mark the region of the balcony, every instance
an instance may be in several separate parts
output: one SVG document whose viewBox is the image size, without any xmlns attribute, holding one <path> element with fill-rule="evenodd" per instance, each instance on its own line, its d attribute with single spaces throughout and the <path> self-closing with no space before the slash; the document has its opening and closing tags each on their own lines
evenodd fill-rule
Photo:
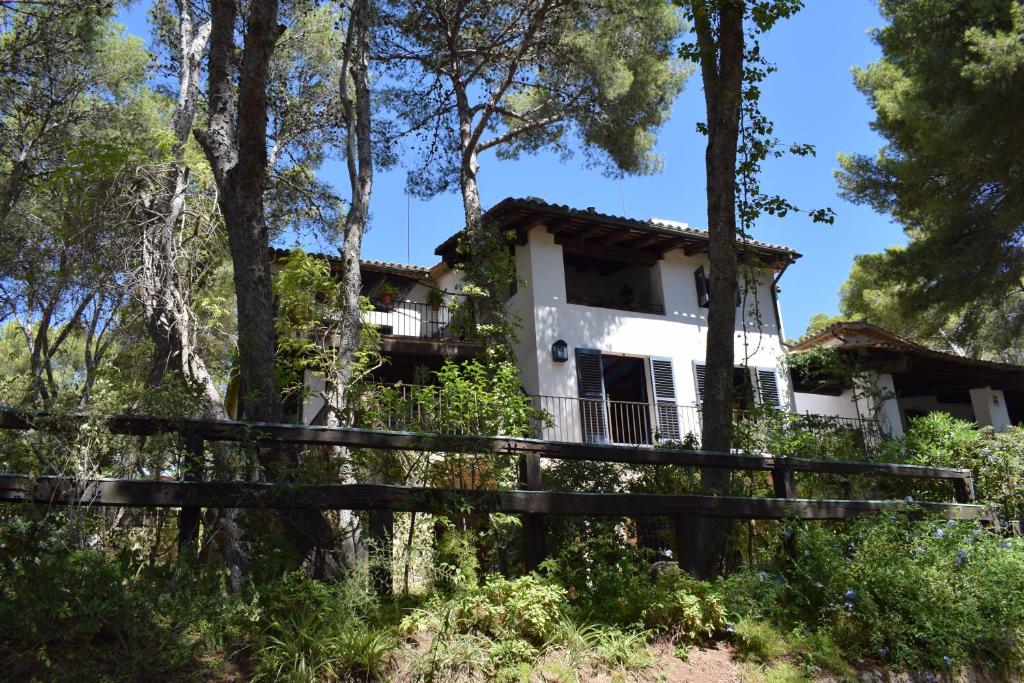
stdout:
<svg viewBox="0 0 1024 683">
<path fill-rule="evenodd" d="M 408 337 L 439 340 L 453 340 L 459 338 L 451 324 L 453 320 L 453 310 L 447 306 L 407 301 L 396 301 L 387 306 L 376 302 L 374 310 L 364 313 L 363 322 L 376 327 L 382 336 Z"/>
<path fill-rule="evenodd" d="M 479 342 L 465 339 L 465 326 L 460 323 L 457 311 L 448 306 L 402 300 L 386 305 L 376 301 L 374 310 L 364 312 L 363 324 L 375 326 L 381 336 L 381 351 L 391 358 L 393 370 L 403 377 L 412 372 L 410 368 L 418 364 L 430 364 L 439 358 L 466 359 L 476 356 L 482 346 Z"/>
<path fill-rule="evenodd" d="M 543 416 L 534 421 L 531 436 L 538 439 L 574 443 L 588 443 L 633 446 L 693 441 L 699 443 L 701 431 L 701 408 L 696 405 L 618 401 L 569 397 L 532 395 L 527 397 L 531 406 Z M 400 384 L 376 395 L 372 392 L 362 397 L 365 415 L 372 416 L 373 423 L 360 426 L 402 431 L 442 432 L 468 435 L 487 433 L 485 422 L 495 417 L 482 408 L 476 416 L 472 407 L 444 405 L 442 396 L 428 387 Z M 793 425 L 850 435 L 864 449 L 870 451 L 880 443 L 882 437 L 878 421 L 807 414 L 794 416 Z M 733 416 L 737 422 L 747 418 L 743 412 Z"/>
</svg>

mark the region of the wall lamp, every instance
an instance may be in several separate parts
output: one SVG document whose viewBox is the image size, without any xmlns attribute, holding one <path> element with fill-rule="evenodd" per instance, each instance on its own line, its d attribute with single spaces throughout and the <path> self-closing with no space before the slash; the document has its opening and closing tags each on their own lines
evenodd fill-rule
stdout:
<svg viewBox="0 0 1024 683">
<path fill-rule="evenodd" d="M 557 340 L 552 346 L 552 358 L 554 362 L 559 363 L 566 362 L 569 356 L 567 343 L 562 340 Z"/>
</svg>

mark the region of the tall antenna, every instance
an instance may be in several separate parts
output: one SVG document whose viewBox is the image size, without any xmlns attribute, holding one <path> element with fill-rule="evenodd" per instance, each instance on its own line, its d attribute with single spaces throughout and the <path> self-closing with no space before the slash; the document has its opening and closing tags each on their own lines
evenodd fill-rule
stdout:
<svg viewBox="0 0 1024 683">
<path fill-rule="evenodd" d="M 406 265 L 411 265 L 411 200 L 410 195 L 406 192 L 407 202 L 407 254 Z"/>
</svg>

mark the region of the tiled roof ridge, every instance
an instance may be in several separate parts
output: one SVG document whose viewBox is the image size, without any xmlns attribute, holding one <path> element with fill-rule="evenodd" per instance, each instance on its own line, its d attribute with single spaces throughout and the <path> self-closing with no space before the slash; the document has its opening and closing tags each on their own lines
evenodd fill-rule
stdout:
<svg viewBox="0 0 1024 683">
<path fill-rule="evenodd" d="M 591 207 L 580 209 L 563 204 L 552 203 L 538 197 L 530 196 L 522 198 L 509 197 L 496 204 L 491 210 L 506 202 L 529 204 L 542 208 L 554 209 L 589 217 L 631 224 L 641 228 L 646 227 L 653 227 L 706 238 L 710 235 L 708 231 L 690 226 L 682 227 L 679 222 L 668 219 L 641 219 L 598 212 Z M 747 237 L 741 241 L 750 245 L 794 253 L 798 253 L 788 246 L 766 242 Z"/>
<path fill-rule="evenodd" d="M 426 274 L 431 270 L 431 266 L 427 266 L 404 264 L 374 259 L 361 258 L 360 263 L 364 265 L 376 266 L 416 272 Z M 334 255 L 317 252 L 306 252 L 312 257 L 328 260 L 341 260 L 340 255 Z M 283 256 L 290 254 L 292 250 L 285 248 L 271 247 L 271 252 L 276 255 Z"/>
<path fill-rule="evenodd" d="M 831 335 L 839 339 L 850 348 L 875 347 L 906 351 L 915 351 L 959 362 L 1013 371 L 1024 371 L 1024 367 L 1013 364 L 964 356 L 933 348 L 911 340 L 865 320 L 836 322 L 816 333 L 800 340 L 791 348 L 795 351 L 805 350 Z M 853 331 L 860 330 L 875 334 L 884 339 L 866 343 L 851 343 L 844 340 L 837 334 L 845 328 Z"/>
</svg>

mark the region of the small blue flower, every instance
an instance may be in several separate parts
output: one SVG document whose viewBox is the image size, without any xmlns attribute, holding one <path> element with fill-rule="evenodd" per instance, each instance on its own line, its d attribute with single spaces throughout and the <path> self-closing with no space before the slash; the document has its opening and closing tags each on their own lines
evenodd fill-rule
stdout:
<svg viewBox="0 0 1024 683">
<path fill-rule="evenodd" d="M 853 602 L 849 601 L 844 602 L 844 607 L 846 611 L 853 611 L 854 607 L 854 606 Z"/>
<path fill-rule="evenodd" d="M 1007 539 L 1000 541 L 999 547 L 1002 549 L 1008 549 L 1012 546 L 1011 545 L 1010 541 Z"/>
<path fill-rule="evenodd" d="M 928 683 L 934 683 L 938 680 L 936 675 L 932 672 L 928 671 L 923 674 L 924 680 Z"/>
<path fill-rule="evenodd" d="M 804 550 L 804 556 L 810 556 L 810 551 L 808 550 Z"/>
<path fill-rule="evenodd" d="M 726 624 L 725 627 L 725 632 L 730 634 L 734 633 L 734 626 L 731 624 Z"/>
<path fill-rule="evenodd" d="M 878 652 L 880 656 L 884 658 L 885 656 L 886 658 L 889 653 L 889 649 L 888 647 L 883 645 L 883 646 L 878 649 Z"/>
<path fill-rule="evenodd" d="M 947 656 L 943 657 L 944 664 L 945 662 L 946 667 L 952 667 L 954 661 L 951 657 Z"/>
<path fill-rule="evenodd" d="M 944 529 L 940 528 L 938 528 L 934 533 L 935 538 L 940 538 L 938 539 L 944 538 L 945 534 L 945 533 Z"/>
<path fill-rule="evenodd" d="M 953 519 L 948 519 L 947 522 L 947 526 L 952 527 L 956 525 L 956 521 Z"/>
<path fill-rule="evenodd" d="M 844 596 L 847 601 L 852 601 L 856 597 L 857 593 L 855 589 L 850 588 L 845 591 Z"/>
<path fill-rule="evenodd" d="M 966 563 L 969 554 L 962 550 L 957 550 L 956 552 L 955 563 L 957 566 L 961 566 Z"/>
</svg>

